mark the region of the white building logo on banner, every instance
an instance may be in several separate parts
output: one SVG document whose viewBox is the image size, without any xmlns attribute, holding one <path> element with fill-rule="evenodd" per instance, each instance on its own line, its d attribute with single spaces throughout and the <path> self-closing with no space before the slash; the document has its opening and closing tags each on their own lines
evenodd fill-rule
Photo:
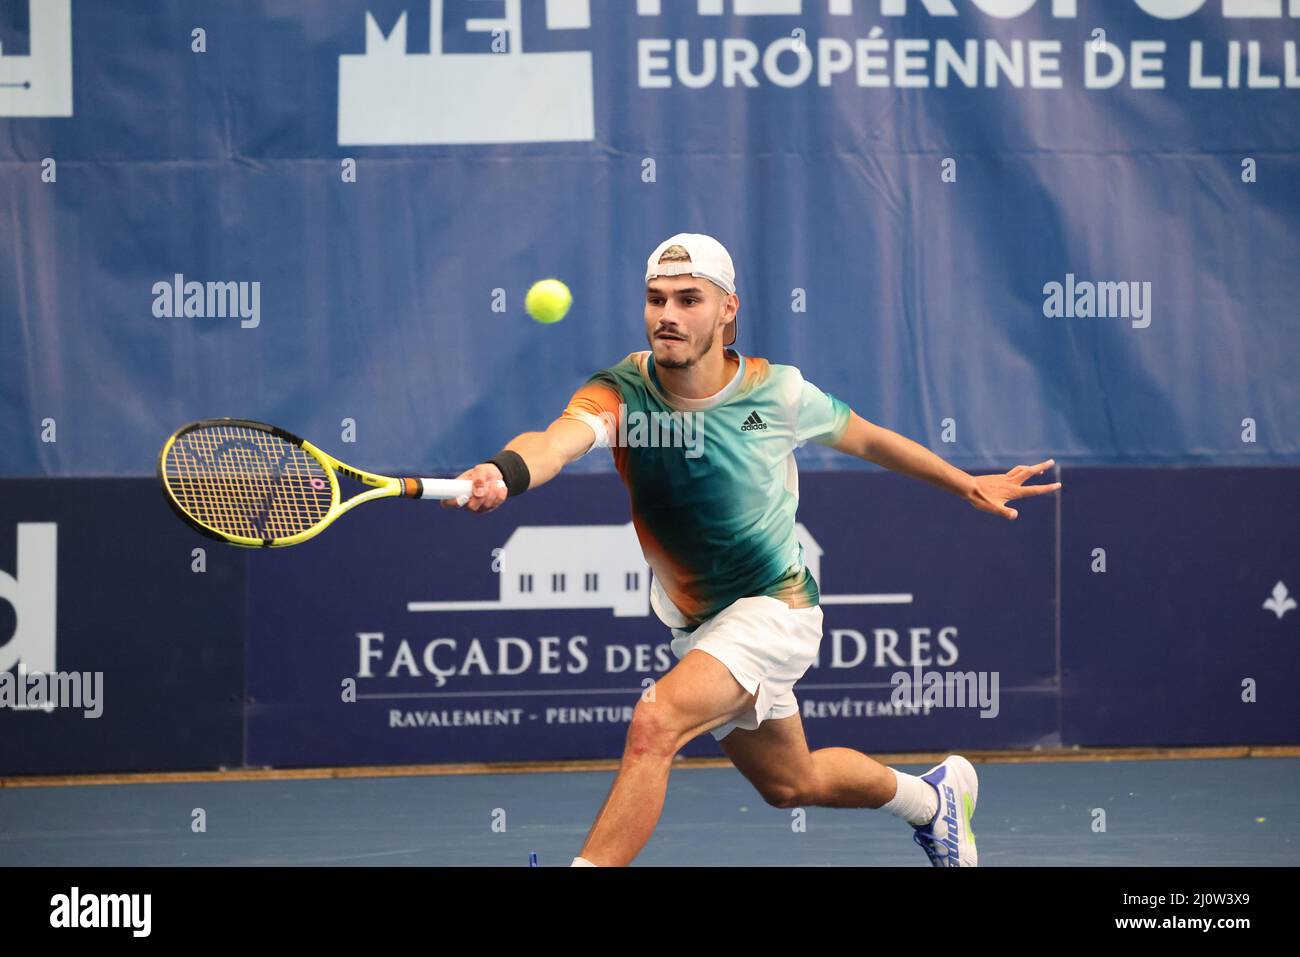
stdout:
<svg viewBox="0 0 1300 957">
<path fill-rule="evenodd" d="M 519 526 L 499 552 L 499 599 L 479 600 L 409 601 L 408 612 L 609 608 L 616 617 L 644 617 L 650 613 L 651 572 L 646 564 L 632 522 L 621 525 L 543 526 Z M 910 594 L 822 594 L 821 604 L 910 604 L 914 597 Z M 802 549 L 802 560 L 816 581 L 820 581 L 822 549 L 803 523 L 795 523 L 796 537 Z"/>
<path fill-rule="evenodd" d="M 72 89 L 71 18 L 70 0 L 17 0 L 29 3 L 29 52 L 25 55 L 12 54 L 0 45 L 0 117 L 69 117 L 73 115 Z M 0 0 L 6 4 L 14 0 Z"/>
<path fill-rule="evenodd" d="M 521 0 L 504 0 L 504 17 L 469 19 L 464 26 L 471 32 L 489 32 L 509 43 L 504 52 L 457 54 L 443 52 L 443 0 L 431 0 L 430 53 L 407 53 L 407 17 L 404 12 L 386 37 L 370 12 L 366 15 L 366 53 L 340 55 L 338 139 L 339 145 L 435 145 L 586 141 L 594 140 L 594 85 L 590 51 L 523 53 Z M 546 0 L 547 29 L 590 29 L 590 0 Z"/>
</svg>

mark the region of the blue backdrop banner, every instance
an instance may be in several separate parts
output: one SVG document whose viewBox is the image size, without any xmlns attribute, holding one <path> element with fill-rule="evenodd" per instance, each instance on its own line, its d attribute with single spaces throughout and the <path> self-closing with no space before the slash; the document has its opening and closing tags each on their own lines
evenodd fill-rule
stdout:
<svg viewBox="0 0 1300 957">
<path fill-rule="evenodd" d="M 628 520 L 627 496 L 614 476 L 568 476 L 478 518 L 409 500 L 365 505 L 310 542 L 284 550 L 241 550 L 199 537 L 171 515 L 154 480 L 0 480 L 0 774 L 126 770 L 617 758 L 637 699 L 674 664 L 667 630 L 649 609 L 649 576 Z M 1047 747 L 1295 744 L 1300 724 L 1299 561 L 1295 469 L 1112 470 L 1063 468 L 1061 497 L 1023 504 L 1016 522 L 1000 520 L 899 476 L 805 472 L 798 535 L 822 594 L 824 633 L 818 660 L 794 689 L 811 746 L 850 746 L 873 753 Z M 82 698 L 46 709 L 31 690 L 49 674 L 66 675 Z M 719 755 L 708 735 L 687 746 L 687 755 Z"/>
<path fill-rule="evenodd" d="M 0 472 L 21 476 L 147 475 L 164 436 L 185 421 L 222 414 L 268 419 L 324 443 L 352 427 L 352 460 L 377 470 L 459 471 L 519 432 L 544 425 L 588 375 L 641 346 L 644 259 L 661 239 L 684 229 L 715 234 L 738 264 L 742 351 L 790 364 L 873 420 L 932 445 L 948 430 L 947 456 L 960 465 L 1033 463 L 1299 463 L 1300 272 L 1293 267 L 1300 225 L 1300 5 L 1282 0 L 344 0 L 232 0 L 218 4 L 3 0 L 0 28 Z M 523 291 L 548 274 L 569 283 L 576 303 L 564 322 L 544 328 L 523 315 Z M 833 470 L 862 464 L 816 448 L 806 464 Z M 591 456 L 580 469 L 608 471 L 608 457 Z"/>
</svg>

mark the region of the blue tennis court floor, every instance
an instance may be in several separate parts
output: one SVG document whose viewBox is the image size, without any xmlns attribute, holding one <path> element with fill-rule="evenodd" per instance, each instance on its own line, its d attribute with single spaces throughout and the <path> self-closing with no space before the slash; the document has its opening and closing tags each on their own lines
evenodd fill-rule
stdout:
<svg viewBox="0 0 1300 957">
<path fill-rule="evenodd" d="M 536 851 L 542 866 L 566 865 L 577 852 L 613 780 L 613 771 L 233 781 L 0 788 L 0 866 L 268 865 L 525 866 Z M 1054 865 L 1291 865 L 1296 860 L 1300 758 L 1004 763 L 979 763 L 980 801 L 973 823 L 983 866 Z M 675 768 L 659 828 L 635 864 L 642 866 L 930 866 L 904 823 L 881 811 L 810 808 L 799 812 L 768 807 L 734 768 Z M 198 808 L 207 830 L 192 830 Z M 926 767 L 900 764 L 900 769 L 922 774 Z"/>
</svg>

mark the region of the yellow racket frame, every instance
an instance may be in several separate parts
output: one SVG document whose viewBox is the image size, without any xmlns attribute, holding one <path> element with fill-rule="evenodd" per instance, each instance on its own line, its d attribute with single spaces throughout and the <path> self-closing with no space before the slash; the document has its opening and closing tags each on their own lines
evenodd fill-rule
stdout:
<svg viewBox="0 0 1300 957">
<path fill-rule="evenodd" d="M 252 420 L 223 418 L 197 421 L 180 428 L 167 439 L 160 452 L 158 460 L 158 474 L 169 504 L 181 519 L 204 535 L 234 545 L 251 548 L 283 547 L 301 543 L 318 535 L 339 517 L 357 506 L 377 499 L 393 497 L 464 499 L 473 484 L 468 481 L 390 477 L 364 471 L 348 465 L 305 440 L 281 428 Z M 228 533 L 198 519 L 185 508 L 167 470 L 168 455 L 177 440 L 193 430 L 213 427 L 240 427 L 264 432 L 300 448 L 321 465 L 329 483 L 330 505 L 323 516 L 307 530 L 283 537 L 259 538 Z M 372 488 L 342 502 L 336 473 L 341 473 Z"/>
</svg>

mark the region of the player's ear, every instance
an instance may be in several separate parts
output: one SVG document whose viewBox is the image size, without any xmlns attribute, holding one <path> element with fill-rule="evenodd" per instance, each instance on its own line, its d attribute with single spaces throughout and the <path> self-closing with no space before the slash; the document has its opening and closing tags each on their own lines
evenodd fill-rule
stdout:
<svg viewBox="0 0 1300 957">
<path fill-rule="evenodd" d="M 727 297 L 730 308 L 730 314 L 733 316 L 737 315 L 739 310 L 740 301 L 737 293 L 730 293 Z"/>
</svg>

